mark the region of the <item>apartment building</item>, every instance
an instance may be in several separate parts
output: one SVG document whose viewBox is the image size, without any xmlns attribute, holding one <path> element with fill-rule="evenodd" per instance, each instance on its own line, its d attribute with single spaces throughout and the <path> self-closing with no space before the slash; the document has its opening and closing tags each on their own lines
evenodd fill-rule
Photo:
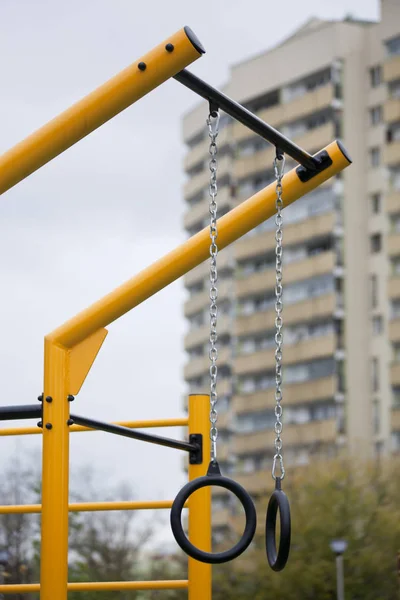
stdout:
<svg viewBox="0 0 400 600">
<path fill-rule="evenodd" d="M 336 138 L 342 139 L 355 163 L 333 180 L 284 209 L 284 351 L 283 428 L 284 458 L 287 470 L 343 452 L 362 457 L 384 456 L 400 450 L 400 3 L 396 0 L 381 0 L 381 22 L 311 20 L 280 45 L 232 67 L 229 81 L 223 90 L 313 154 Z M 231 474 L 256 497 L 270 490 L 274 435 L 274 396 L 275 374 L 274 345 L 275 224 L 272 218 L 218 254 L 219 292 L 219 371 L 218 396 L 219 460 L 224 474 Z M 218 198 L 219 217 L 272 181 L 274 148 L 222 113 L 219 132 Z M 184 164 L 186 174 L 184 227 L 190 236 L 209 224 L 207 104 L 202 103 L 184 117 L 183 130 L 187 151 Z M 184 342 L 187 358 L 184 374 L 189 393 L 208 393 L 209 265 L 205 262 L 184 277 L 188 296 L 183 309 L 189 327 Z M 221 504 L 213 524 L 222 528 L 229 523 L 229 508 L 222 490 L 215 500 Z M 295 165 L 288 159 L 287 170 Z"/>
</svg>

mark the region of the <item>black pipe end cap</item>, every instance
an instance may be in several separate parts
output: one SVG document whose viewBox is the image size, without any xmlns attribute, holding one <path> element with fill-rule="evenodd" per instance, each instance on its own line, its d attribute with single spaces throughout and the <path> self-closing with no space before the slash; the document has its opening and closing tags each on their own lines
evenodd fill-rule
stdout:
<svg viewBox="0 0 400 600">
<path fill-rule="evenodd" d="M 195 49 L 201 54 L 205 54 L 205 50 L 202 44 L 199 39 L 193 31 L 189 26 L 184 26 L 184 30 L 189 40 L 192 44 Z"/>
<path fill-rule="evenodd" d="M 339 140 L 336 140 L 338 147 L 346 159 L 351 165 L 353 161 L 352 160 L 344 146 Z"/>
</svg>

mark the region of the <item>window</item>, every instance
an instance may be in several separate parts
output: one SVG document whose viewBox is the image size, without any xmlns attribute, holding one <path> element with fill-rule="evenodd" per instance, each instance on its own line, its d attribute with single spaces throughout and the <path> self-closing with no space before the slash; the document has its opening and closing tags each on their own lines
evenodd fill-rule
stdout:
<svg viewBox="0 0 400 600">
<path fill-rule="evenodd" d="M 370 305 L 372 309 L 377 307 L 378 303 L 378 279 L 376 274 L 374 274 L 370 276 Z"/>
<path fill-rule="evenodd" d="M 373 127 L 374 126 L 382 122 L 383 115 L 382 106 L 378 106 L 374 107 L 369 110 L 370 116 L 370 123 Z"/>
<path fill-rule="evenodd" d="M 380 165 L 380 148 L 378 147 L 374 147 L 369 150 L 369 152 L 370 166 L 375 167 L 376 167 Z"/>
<path fill-rule="evenodd" d="M 387 136 L 387 142 L 390 143 L 400 141 L 400 121 L 397 121 L 397 122 L 390 124 L 389 129 L 388 127 L 386 138 Z"/>
<path fill-rule="evenodd" d="M 374 234 L 370 236 L 370 249 L 371 253 L 378 253 L 381 251 L 382 247 L 382 237 L 380 233 L 376 234 Z"/>
<path fill-rule="evenodd" d="M 371 195 L 371 213 L 374 214 L 379 214 L 381 211 L 381 195 L 380 193 L 376 193 Z"/>
<path fill-rule="evenodd" d="M 400 79 L 397 79 L 397 80 L 389 82 L 388 88 L 389 90 L 389 95 L 394 98 L 400 98 Z"/>
<path fill-rule="evenodd" d="M 400 55 L 400 35 L 397 35 L 397 36 L 385 42 L 386 49 L 389 56 L 391 56 Z"/>
<path fill-rule="evenodd" d="M 375 88 L 375 87 L 379 86 L 382 80 L 382 70 L 380 65 L 377 65 L 369 69 L 370 81 L 370 83 L 371 87 Z"/>
<path fill-rule="evenodd" d="M 371 383 L 372 391 L 376 393 L 379 389 L 379 364 L 378 359 L 379 358 L 375 357 L 371 359 Z"/>
<path fill-rule="evenodd" d="M 375 399 L 373 402 L 373 416 L 372 414 L 373 422 L 373 432 L 374 434 L 378 434 L 380 430 L 380 405 L 379 400 Z"/>
<path fill-rule="evenodd" d="M 383 330 L 383 319 L 381 315 L 377 315 L 379 316 L 374 316 L 372 319 L 372 334 L 374 335 L 378 335 L 382 334 Z"/>
</svg>

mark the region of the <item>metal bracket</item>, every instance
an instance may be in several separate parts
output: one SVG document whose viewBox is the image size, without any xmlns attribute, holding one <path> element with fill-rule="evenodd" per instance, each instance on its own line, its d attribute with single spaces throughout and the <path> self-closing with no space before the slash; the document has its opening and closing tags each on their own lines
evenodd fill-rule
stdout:
<svg viewBox="0 0 400 600">
<path fill-rule="evenodd" d="M 189 451 L 189 463 L 193 465 L 194 464 L 202 464 L 203 460 L 203 438 L 202 434 L 190 434 L 189 439 L 189 443 L 195 445 L 197 449 Z"/>
<path fill-rule="evenodd" d="M 296 172 L 299 178 L 302 182 L 306 182 L 313 178 L 313 177 L 332 165 L 332 160 L 326 150 L 322 150 L 313 157 L 317 166 L 316 170 L 312 170 L 307 168 L 302 165 L 297 168 Z"/>
</svg>

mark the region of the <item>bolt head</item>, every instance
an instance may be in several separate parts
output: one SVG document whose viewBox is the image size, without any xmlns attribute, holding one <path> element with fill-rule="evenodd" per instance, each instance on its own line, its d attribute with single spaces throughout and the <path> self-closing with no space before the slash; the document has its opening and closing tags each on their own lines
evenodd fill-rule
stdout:
<svg viewBox="0 0 400 600">
<path fill-rule="evenodd" d="M 146 63 L 142 62 L 139 62 L 138 66 L 139 70 L 144 71 L 145 71 L 147 67 Z"/>
<path fill-rule="evenodd" d="M 46 426 L 45 424 L 46 429 L 51 430 L 52 428 L 52 424 L 50 423 L 46 423 Z"/>
<path fill-rule="evenodd" d="M 46 401 L 47 403 L 51 403 L 53 400 L 51 396 L 46 396 Z"/>
<path fill-rule="evenodd" d="M 173 52 L 174 48 L 174 45 L 171 43 L 167 43 L 169 44 L 166 44 L 165 48 L 167 51 L 168 52 Z"/>
</svg>

